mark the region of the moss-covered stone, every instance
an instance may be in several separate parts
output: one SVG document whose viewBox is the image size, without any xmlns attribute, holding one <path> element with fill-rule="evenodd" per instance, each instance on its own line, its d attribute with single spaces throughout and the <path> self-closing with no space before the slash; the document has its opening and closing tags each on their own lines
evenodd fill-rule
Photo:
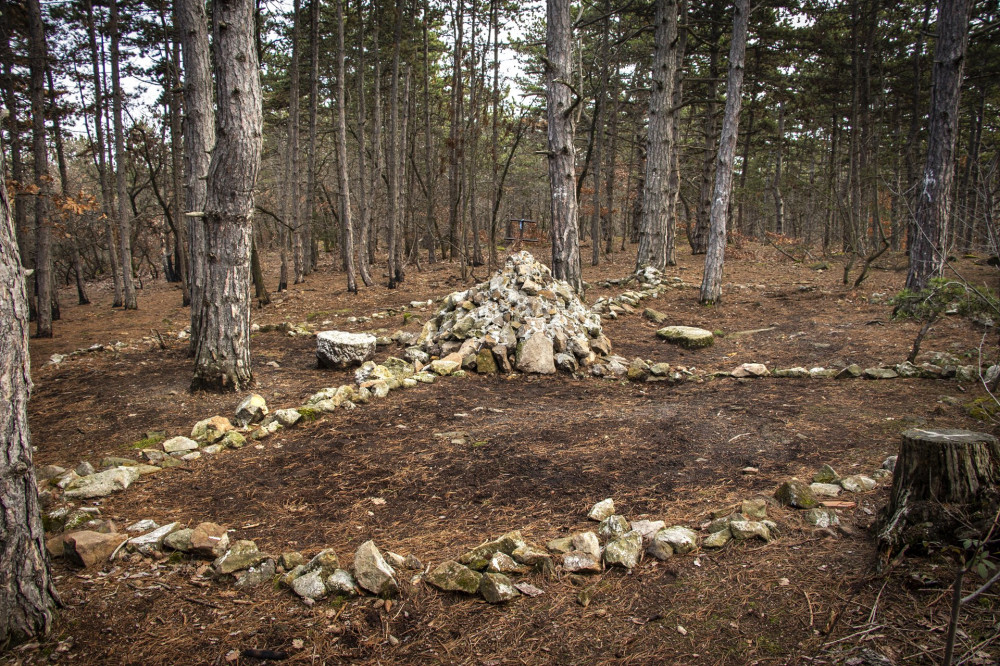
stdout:
<svg viewBox="0 0 1000 666">
<path fill-rule="evenodd" d="M 781 504 L 795 508 L 802 509 L 818 508 L 819 504 L 808 485 L 800 481 L 795 480 L 791 480 L 783 483 L 775 493 L 775 497 Z"/>
</svg>

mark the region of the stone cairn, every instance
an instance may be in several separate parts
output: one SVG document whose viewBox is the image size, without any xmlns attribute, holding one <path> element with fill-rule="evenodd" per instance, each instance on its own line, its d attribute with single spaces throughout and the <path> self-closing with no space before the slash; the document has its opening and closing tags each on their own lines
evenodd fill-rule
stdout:
<svg viewBox="0 0 1000 666">
<path fill-rule="evenodd" d="M 451 357 L 479 373 L 508 372 L 514 369 L 529 373 L 552 374 L 558 369 L 569 372 L 592 366 L 611 353 L 611 346 L 602 329 L 600 316 L 583 304 L 567 283 L 553 278 L 550 270 L 525 250 L 509 257 L 503 268 L 488 281 L 447 296 L 436 316 L 426 323 L 417 342 L 418 350 L 432 356 Z"/>
</svg>

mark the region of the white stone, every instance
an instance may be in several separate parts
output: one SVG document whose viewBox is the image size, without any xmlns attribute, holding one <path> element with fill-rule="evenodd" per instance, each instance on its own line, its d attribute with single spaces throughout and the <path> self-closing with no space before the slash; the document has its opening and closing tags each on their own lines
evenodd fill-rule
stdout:
<svg viewBox="0 0 1000 666">
<path fill-rule="evenodd" d="M 600 522 L 615 514 L 615 508 L 613 498 L 607 498 L 595 504 L 588 514 L 588 519 Z"/>
<path fill-rule="evenodd" d="M 195 450 L 198 448 L 198 444 L 192 439 L 182 436 L 177 436 L 163 442 L 163 450 L 168 453 Z"/>
<path fill-rule="evenodd" d="M 125 489 L 140 476 L 140 471 L 133 467 L 119 466 L 89 476 L 76 479 L 68 485 L 63 496 L 68 499 L 86 499 L 106 496 L 118 491 Z"/>
<path fill-rule="evenodd" d="M 376 348 L 376 336 L 364 333 L 354 333 L 332 330 L 317 332 L 317 362 L 319 367 L 339 369 L 360 365 L 374 356 Z"/>
</svg>

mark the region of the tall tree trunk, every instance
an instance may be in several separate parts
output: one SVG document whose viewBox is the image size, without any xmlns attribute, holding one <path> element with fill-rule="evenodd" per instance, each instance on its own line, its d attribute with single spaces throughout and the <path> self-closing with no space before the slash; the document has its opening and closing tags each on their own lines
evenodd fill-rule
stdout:
<svg viewBox="0 0 1000 666">
<path fill-rule="evenodd" d="M 609 70 L 608 35 L 610 28 L 609 18 L 610 10 L 610 0 L 605 0 L 603 9 L 606 15 L 602 23 L 599 58 L 600 58 L 600 77 L 595 105 L 593 121 L 595 128 L 595 142 L 593 175 L 592 212 L 590 224 L 590 232 L 592 247 L 591 265 L 595 266 L 599 265 L 601 248 L 601 196 L 604 137 L 606 129 L 607 82 Z"/>
<path fill-rule="evenodd" d="M 387 239 L 388 251 L 388 287 L 392 289 L 396 288 L 401 269 L 398 263 L 398 247 L 401 222 L 399 192 L 401 179 L 399 173 L 401 160 L 397 159 L 400 153 L 399 98 L 400 54 L 402 35 L 402 6 L 400 0 L 396 0 L 392 73 L 390 92 L 390 108 L 389 131 L 386 152 L 388 187 L 388 235 Z"/>
<path fill-rule="evenodd" d="M 207 270 L 202 325 L 196 351 L 192 390 L 241 391 L 252 383 L 250 349 L 250 270 L 254 190 L 260 165 L 262 142 L 262 104 L 259 69 L 254 38 L 254 4 L 252 0 L 215 0 L 213 11 L 213 36 L 217 90 L 217 141 L 210 163 L 205 214 Z"/>
<path fill-rule="evenodd" d="M 0 401 L 0 491 L 0 594 L 0 646 L 10 646 L 47 633 L 53 621 L 54 610 L 59 602 L 49 570 L 32 456 L 27 407 L 31 386 L 28 341 L 29 328 L 25 284 L 6 187 L 6 171 L 2 149 L 0 149 L 0 290 L 4 295 L 0 302 L 0 376 L 0 388 L 4 399 Z M 30 0 L 29 11 L 38 15 L 32 22 L 42 20 L 37 0 Z"/>
<path fill-rule="evenodd" d="M 673 114 L 671 110 L 676 67 L 677 27 L 677 6 L 675 0 L 657 0 L 655 22 L 655 49 L 652 73 L 652 90 L 650 95 L 649 122 L 643 201 L 636 266 L 637 270 L 649 266 L 663 271 L 667 265 L 666 234 L 669 194 L 669 178 L 673 160 Z"/>
<path fill-rule="evenodd" d="M 36 232 L 35 249 L 36 254 L 35 269 L 37 304 L 36 335 L 41 338 L 52 337 L 52 309 L 50 304 L 53 294 L 51 247 L 51 232 L 52 180 L 49 173 L 48 151 L 45 124 L 45 77 L 48 55 L 41 10 L 39 0 L 28 0 L 30 90 L 35 184 L 37 191 L 35 202 L 35 228 Z"/>
<path fill-rule="evenodd" d="M 366 147 L 367 127 L 365 85 L 365 57 L 363 0 L 358 0 L 357 7 L 359 37 L 358 41 L 357 74 L 358 103 L 357 138 L 359 154 L 358 178 L 359 192 L 358 202 L 359 214 L 359 241 L 358 266 L 360 277 L 365 286 L 373 286 L 373 281 L 370 275 L 368 247 L 368 230 L 370 226 L 371 204 L 368 199 L 368 180 Z"/>
<path fill-rule="evenodd" d="M 700 297 L 701 304 L 712 304 L 720 301 L 728 214 L 735 154 L 737 142 L 748 26 L 748 0 L 736 0 L 734 10 L 734 25 L 731 43 L 725 109 L 718 153 L 715 182 L 711 211 L 710 236 Z"/>
<path fill-rule="evenodd" d="M 780 235 L 785 233 L 784 223 L 785 211 L 785 205 L 781 190 L 781 183 L 783 159 L 784 127 L 784 102 L 779 100 L 778 111 L 777 134 L 775 148 L 775 169 L 771 188 L 775 207 L 775 233 Z"/>
<path fill-rule="evenodd" d="M 425 185 L 425 222 L 426 243 L 428 254 L 428 263 L 436 263 L 436 249 L 437 240 L 432 230 L 435 223 L 434 216 L 434 185 L 436 180 L 432 164 L 431 149 L 432 135 L 429 88 L 429 84 L 431 76 L 430 68 L 428 26 L 429 20 L 429 0 L 424 0 L 423 9 L 424 19 L 422 23 L 424 78 L 423 82 L 424 144 L 424 167 L 426 176 Z M 497 169 L 494 164 L 494 174 Z"/>
<path fill-rule="evenodd" d="M 464 20 L 463 11 L 464 0 L 459 0 L 455 4 L 453 22 L 455 33 L 455 40 L 453 51 L 449 141 L 449 170 L 448 174 L 449 194 L 449 227 L 448 250 L 449 260 L 454 261 L 458 250 L 458 229 L 461 210 L 461 202 L 460 163 L 462 158 L 464 133 L 464 120 L 462 110 L 462 57 Z"/>
<path fill-rule="evenodd" d="M 912 60 L 912 87 L 910 99 L 910 122 L 905 152 L 906 156 L 906 177 L 905 188 L 908 193 L 909 208 L 914 211 L 917 209 L 919 157 L 919 137 L 922 117 L 921 106 L 922 74 L 924 54 L 924 43 L 934 2 L 930 0 L 925 0 L 924 10 L 919 28 L 914 31 L 914 45 Z M 913 223 L 906 224 L 906 233 L 907 247 L 912 246 Z M 900 234 L 893 237 L 893 250 L 899 250 L 902 239 Z"/>
<path fill-rule="evenodd" d="M 121 255 L 121 264 L 124 292 L 124 309 L 138 309 L 136 290 L 133 277 L 131 238 L 131 210 L 128 197 L 123 112 L 123 93 L 121 85 L 120 60 L 120 35 L 118 9 L 118 0 L 110 0 L 111 59 L 113 96 L 112 101 L 114 129 L 116 187 L 117 191 L 117 208 Z"/>
<path fill-rule="evenodd" d="M 25 177 L 22 156 L 22 142 L 17 99 L 15 95 L 14 64 L 14 55 L 10 43 L 12 26 L 4 22 L 0 22 L 0 48 L 2 48 L 3 78 L 3 99 L 8 114 L 6 120 L 10 130 L 11 176 L 17 188 L 13 194 L 14 226 L 21 259 L 26 265 L 30 258 L 26 248 L 29 229 L 27 195 L 18 191 L 22 189 L 25 183 Z M 0 8 L 6 16 L 8 4 L 6 0 Z"/>
<path fill-rule="evenodd" d="M 947 257 L 947 248 L 942 245 L 948 237 L 947 229 L 952 201 L 951 191 L 954 178 L 954 161 L 961 85 L 968 35 L 970 4 L 968 0 L 941 0 L 939 5 L 933 74 L 927 157 L 917 206 L 914 237 L 910 252 L 910 266 L 905 287 L 915 291 L 925 288 L 929 279 L 942 274 Z"/>
<path fill-rule="evenodd" d="M 722 24 L 713 21 L 709 46 L 709 81 L 706 94 L 708 101 L 705 106 L 705 115 L 703 121 L 704 140 L 702 154 L 702 164 L 698 203 L 696 209 L 696 221 L 689 238 L 693 254 L 704 254 L 707 249 L 712 201 L 713 181 L 713 170 L 717 154 L 718 123 L 716 98 L 718 89 L 720 44 L 721 30 L 717 26 Z M 719 7 L 719 3 L 713 2 L 713 15 Z"/>
<path fill-rule="evenodd" d="M 211 154 L 215 144 L 215 133 L 211 68 L 206 9 L 204 0 L 177 0 L 174 4 L 175 16 L 183 54 L 185 111 L 183 120 L 185 209 L 187 216 L 190 265 L 191 319 L 191 353 L 194 353 L 202 325 L 203 311 L 207 305 L 205 286 L 207 268 L 206 233 L 204 216 L 207 192 L 207 179 Z"/>
<path fill-rule="evenodd" d="M 256 234 L 252 233 L 251 260 L 251 272 L 253 284 L 255 292 L 255 297 L 261 306 L 270 304 L 271 300 L 266 284 L 257 248 Z"/>
<path fill-rule="evenodd" d="M 304 217 L 306 232 L 310 241 L 310 250 L 312 247 L 312 240 L 315 235 L 313 228 L 315 222 L 316 156 L 319 83 L 319 25 L 320 19 L 319 0 L 310 0 L 310 79 L 307 163 L 307 180 Z M 306 264 L 306 274 L 310 274 L 315 267 L 312 258 L 312 252 L 308 252 Z M 342 12 L 339 6 L 341 1 L 338 0 L 338 11 Z M 342 152 L 341 157 L 347 158 Z"/>
<path fill-rule="evenodd" d="M 548 166 L 551 195 L 552 252 L 552 271 L 555 278 L 565 280 L 578 294 L 583 292 L 578 231 L 578 211 L 576 193 L 574 130 L 572 87 L 571 21 L 569 0 L 547 0 L 545 85 L 546 90 L 548 130 Z"/>
<path fill-rule="evenodd" d="M 114 204 L 114 192 L 108 170 L 107 149 L 104 130 L 106 126 L 105 117 L 104 82 L 102 74 L 103 50 L 99 50 L 96 35 L 96 27 L 92 0 L 84 0 L 87 17 L 88 40 L 90 48 L 94 90 L 94 115 L 98 174 L 102 195 L 102 207 L 105 217 L 105 233 L 114 290 L 112 307 L 121 307 L 124 303 L 124 291 L 116 251 L 116 246 L 113 228 L 116 215 Z"/>
<path fill-rule="evenodd" d="M 374 160 L 371 182 L 370 195 L 374 199 L 377 191 L 381 189 L 382 185 L 384 166 L 384 160 L 382 134 L 383 127 L 382 116 L 382 96 L 381 53 L 379 42 L 380 26 L 377 13 L 373 13 L 375 20 L 375 27 L 373 36 L 374 68 L 374 79 L 372 152 Z M 370 214 L 368 228 L 364 230 L 365 236 L 362 246 L 368 254 L 369 264 L 374 263 L 375 251 L 377 245 L 379 226 L 374 222 L 375 216 Z"/>
<path fill-rule="evenodd" d="M 668 266 L 676 266 L 676 234 L 678 218 L 678 207 L 680 192 L 680 163 L 679 154 L 682 100 L 683 96 L 684 64 L 688 34 L 688 0 L 681 0 L 678 4 L 678 33 L 676 63 L 671 110 L 673 116 L 672 129 L 673 150 L 668 181 L 667 208 L 666 261 Z"/>
<path fill-rule="evenodd" d="M 90 303 L 83 274 L 82 259 L 80 249 L 81 236 L 80 229 L 76 228 L 69 241 L 72 263 L 78 295 L 78 304 L 85 305 Z M 59 116 L 54 112 L 52 117 L 54 142 L 56 147 L 57 161 L 60 176 L 61 194 L 64 200 L 71 196 L 69 181 L 67 160 L 66 160 Z M 51 68 L 47 68 L 46 74 L 49 94 L 53 102 L 54 108 L 56 97 Z M 55 307 L 59 306 L 57 295 L 53 289 L 52 299 Z"/>
<path fill-rule="evenodd" d="M 173 228 L 175 235 L 175 254 L 178 260 L 177 264 L 182 290 L 182 305 L 187 306 L 191 305 L 189 260 L 183 201 L 183 140 L 182 119 L 183 93 L 180 80 L 180 40 L 179 29 L 175 21 L 172 31 L 167 29 L 165 17 L 161 15 L 164 31 L 165 49 L 169 55 L 169 66 L 166 90 L 170 119 L 171 155 L 171 196 Z"/>
<path fill-rule="evenodd" d="M 289 188 L 288 187 L 289 200 L 288 221 L 291 227 L 291 237 L 293 253 L 294 284 L 304 283 L 304 253 L 303 232 L 299 214 L 300 179 L 299 158 L 300 100 L 300 71 L 299 64 L 301 12 L 300 7 L 300 0 L 293 0 L 292 50 L 290 68 L 290 77 L 288 147 L 290 154 Z"/>
<path fill-rule="evenodd" d="M 336 83 L 338 174 L 340 190 L 341 244 L 347 276 L 347 288 L 350 293 L 357 293 L 357 286 L 355 281 L 352 212 L 350 201 L 350 183 L 348 175 L 347 160 L 345 82 L 345 56 L 343 3 L 338 0 L 336 4 L 337 20 L 337 79 Z M 310 133 L 314 132 L 314 122 L 311 121 Z M 319 0 L 312 0 L 315 6 Z"/>
</svg>

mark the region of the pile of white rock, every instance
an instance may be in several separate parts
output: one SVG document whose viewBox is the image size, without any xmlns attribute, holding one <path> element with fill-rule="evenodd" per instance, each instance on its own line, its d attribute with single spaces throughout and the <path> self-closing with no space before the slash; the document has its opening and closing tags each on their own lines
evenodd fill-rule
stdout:
<svg viewBox="0 0 1000 666">
<path fill-rule="evenodd" d="M 513 369 L 528 373 L 550 374 L 559 369 L 571 372 L 590 366 L 611 353 L 611 344 L 603 333 L 600 315 L 594 313 L 582 302 L 566 282 L 554 279 L 549 268 L 535 260 L 530 253 L 523 251 L 509 257 L 503 268 L 488 281 L 447 296 L 436 316 L 425 324 L 413 353 L 422 352 L 432 356 L 447 357 L 454 354 L 462 360 L 463 367 L 474 368 L 479 372 L 509 372 Z"/>
</svg>

